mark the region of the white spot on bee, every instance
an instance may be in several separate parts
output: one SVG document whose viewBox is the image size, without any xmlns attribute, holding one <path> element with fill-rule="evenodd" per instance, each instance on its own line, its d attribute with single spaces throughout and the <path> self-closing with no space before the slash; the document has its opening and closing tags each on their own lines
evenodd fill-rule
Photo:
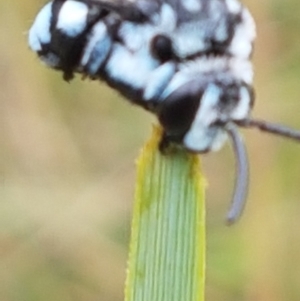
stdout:
<svg viewBox="0 0 300 301">
<path fill-rule="evenodd" d="M 93 74 L 95 74 L 107 56 L 109 51 L 111 47 L 111 39 L 108 34 L 106 25 L 100 21 L 94 25 L 89 36 L 88 41 L 85 47 L 83 56 L 80 64 L 85 67 L 88 63 L 88 70 Z"/>
<path fill-rule="evenodd" d="M 106 65 L 106 71 L 110 78 L 114 79 L 117 82 L 121 82 L 130 86 L 137 89 L 141 89 L 145 87 L 152 71 L 158 66 L 158 62 L 151 57 L 145 48 L 144 48 L 137 52 L 133 53 L 129 51 L 124 47 L 118 44 L 113 47 L 111 55 Z"/>
<path fill-rule="evenodd" d="M 188 11 L 194 13 L 195 13 L 201 10 L 202 6 L 201 1 L 199 0 L 182 0 L 181 3 L 184 8 Z"/>
<path fill-rule="evenodd" d="M 180 76 L 190 77 L 188 78 L 194 77 L 198 78 L 202 75 L 209 74 L 227 74 L 240 81 L 242 81 L 251 86 L 253 79 L 253 68 L 251 62 L 245 59 L 241 59 L 232 57 L 216 57 L 212 56 L 210 57 L 205 57 L 199 58 L 189 62 L 179 65 L 180 71 Z"/>
<path fill-rule="evenodd" d="M 160 19 L 159 28 L 163 30 L 165 30 L 169 32 L 173 31 L 175 29 L 177 21 L 177 16 L 175 12 L 171 6 L 167 4 L 163 4 L 161 8 Z"/>
<path fill-rule="evenodd" d="M 122 38 L 122 39 L 126 45 L 126 47 L 132 51 L 137 51 L 142 48 L 147 46 L 151 37 L 152 36 L 154 31 L 152 26 L 148 25 L 138 25 L 134 23 L 127 21 L 123 21 L 123 22 L 120 28 L 119 33 Z"/>
<path fill-rule="evenodd" d="M 159 17 L 157 18 L 155 26 L 148 24 L 139 24 L 127 21 L 123 21 L 121 26 L 119 30 L 119 34 L 126 45 L 126 47 L 132 51 L 139 51 L 139 49 L 147 47 L 153 37 L 158 34 L 166 32 L 167 33 L 171 32 L 175 29 L 177 20 L 176 15 L 174 11 L 170 5 L 164 4 L 163 3 Z"/>
<path fill-rule="evenodd" d="M 97 42 L 102 40 L 106 37 L 107 33 L 106 25 L 102 22 L 98 22 L 98 23 L 94 25 L 89 36 L 87 44 L 84 50 L 84 54 L 81 60 L 81 64 L 84 65 L 88 62 L 90 56 L 93 49 L 97 43 Z"/>
<path fill-rule="evenodd" d="M 172 62 L 167 62 L 160 66 L 152 72 L 147 83 L 147 85 L 144 91 L 144 99 L 147 101 L 151 99 L 158 98 L 161 94 L 165 87 L 171 79 L 175 72 L 175 68 L 176 68 L 175 64 Z"/>
<path fill-rule="evenodd" d="M 241 58 L 248 59 L 251 54 L 253 49 L 253 45 L 252 45 L 256 35 L 255 25 L 254 21 L 252 17 L 247 9 L 243 9 L 242 14 L 242 23 L 238 24 L 229 48 L 230 53 L 235 56 Z"/>
<path fill-rule="evenodd" d="M 239 10 L 240 12 L 242 6 L 241 3 L 235 0 L 226 0 L 226 3 L 228 8 L 230 12 L 231 13 L 235 14 L 239 13 Z"/>
<path fill-rule="evenodd" d="M 59 12 L 58 16 L 57 29 L 61 30 L 65 34 L 70 37 L 75 37 L 80 34 L 85 30 L 87 23 L 87 17 L 89 9 L 87 5 L 81 2 L 71 0 L 67 0 L 62 6 Z"/>
<path fill-rule="evenodd" d="M 214 84 L 209 84 L 204 93 L 201 99 L 199 107 L 194 120 L 188 132 L 184 137 L 183 141 L 185 146 L 190 150 L 198 152 L 202 152 L 210 150 L 217 150 L 222 146 L 226 139 L 226 135 L 224 135 L 223 131 L 215 127 L 210 127 L 214 122 L 218 120 L 218 113 L 217 106 L 222 92 L 220 88 Z"/>
<path fill-rule="evenodd" d="M 219 23 L 215 30 L 215 36 L 217 41 L 221 42 L 225 41 L 228 37 L 228 31 L 226 21 L 225 19 L 221 19 Z"/>
<path fill-rule="evenodd" d="M 232 58 L 230 61 L 230 70 L 232 71 L 232 75 L 237 79 L 239 79 L 249 85 L 252 85 L 253 81 L 253 78 L 254 74 L 252 65 L 250 61 L 242 59 L 236 59 Z"/>
<path fill-rule="evenodd" d="M 181 57 L 183 57 L 205 50 L 207 46 L 205 26 L 200 20 L 196 22 L 188 22 L 181 24 L 181 25 L 172 36 L 175 52 Z"/>
<path fill-rule="evenodd" d="M 161 98 L 164 99 L 172 93 L 181 86 L 190 81 L 194 79 L 199 79 L 208 75 L 218 76 L 227 75 L 224 77 L 233 77 L 235 80 L 244 82 L 249 85 L 251 85 L 253 80 L 253 69 L 250 61 L 241 59 L 225 57 L 218 57 L 204 57 L 193 60 L 189 62 L 178 65 L 179 72 L 175 74 L 167 87 L 162 94 Z"/>
<path fill-rule="evenodd" d="M 163 92 L 160 98 L 163 99 L 167 98 L 168 96 L 180 87 L 188 82 L 194 78 L 193 74 L 191 73 L 177 72 L 173 77 L 169 84 Z"/>
<path fill-rule="evenodd" d="M 38 14 L 33 24 L 30 29 L 28 38 L 28 42 L 31 49 L 36 52 L 42 50 L 42 44 L 47 44 L 50 42 L 51 38 L 50 29 L 51 11 L 52 3 L 47 3 L 41 10 Z"/>
</svg>

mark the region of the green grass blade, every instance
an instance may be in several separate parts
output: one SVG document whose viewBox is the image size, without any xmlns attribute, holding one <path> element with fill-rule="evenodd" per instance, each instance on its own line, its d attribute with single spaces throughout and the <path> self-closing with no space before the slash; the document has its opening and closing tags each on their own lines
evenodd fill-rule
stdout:
<svg viewBox="0 0 300 301">
<path fill-rule="evenodd" d="M 200 165 L 198 156 L 189 154 L 183 150 L 169 155 L 161 155 L 157 148 L 161 135 L 160 128 L 154 128 L 152 137 L 143 149 L 137 164 L 137 182 L 132 227 L 130 250 L 125 295 L 125 301 L 204 301 L 205 263 L 205 228 L 204 181 L 200 173 Z"/>
</svg>

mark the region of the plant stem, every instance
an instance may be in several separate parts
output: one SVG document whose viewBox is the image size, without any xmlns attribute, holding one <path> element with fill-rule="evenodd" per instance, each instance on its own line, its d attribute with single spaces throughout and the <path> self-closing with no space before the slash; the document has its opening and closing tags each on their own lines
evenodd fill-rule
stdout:
<svg viewBox="0 0 300 301">
<path fill-rule="evenodd" d="M 158 150 L 158 146 L 162 132 L 160 128 L 155 127 L 151 138 L 142 151 L 137 163 L 137 179 L 133 217 L 129 259 L 125 295 L 125 301 L 204 301 L 205 269 L 205 222 L 204 181 L 200 173 L 200 164 L 198 156 L 190 154 L 183 150 L 167 155 L 162 155 Z"/>
</svg>

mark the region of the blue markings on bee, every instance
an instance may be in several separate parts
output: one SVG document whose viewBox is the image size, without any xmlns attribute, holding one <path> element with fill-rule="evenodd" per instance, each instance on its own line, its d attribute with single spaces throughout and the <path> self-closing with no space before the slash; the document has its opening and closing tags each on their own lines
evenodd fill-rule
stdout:
<svg viewBox="0 0 300 301">
<path fill-rule="evenodd" d="M 235 153 L 237 174 L 232 202 L 227 218 L 229 223 L 236 221 L 242 213 L 247 193 L 248 179 L 248 165 L 246 149 L 237 127 L 256 128 L 300 141 L 300 133 L 283 126 L 251 118 L 250 114 L 254 103 L 253 82 L 253 70 L 251 60 L 255 35 L 255 24 L 248 10 L 238 0 L 138 0 L 134 1 L 118 0 L 54 0 L 44 6 L 38 14 L 29 32 L 29 47 L 49 66 L 62 72 L 65 80 L 69 80 L 77 73 L 96 79 L 102 80 L 118 91 L 130 101 L 150 111 L 156 115 L 164 130 L 160 148 L 163 153 L 171 145 L 183 147 L 192 152 L 203 153 L 220 149 L 228 137 L 231 142 Z"/>
<path fill-rule="evenodd" d="M 111 50 L 113 43 L 111 38 L 107 30 L 106 25 L 102 22 L 98 22 L 93 27 L 91 31 L 88 35 L 88 39 L 83 52 L 80 62 L 80 66 L 82 66 L 82 72 L 89 74 L 91 76 L 95 76 L 97 72 L 104 64 Z"/>
</svg>

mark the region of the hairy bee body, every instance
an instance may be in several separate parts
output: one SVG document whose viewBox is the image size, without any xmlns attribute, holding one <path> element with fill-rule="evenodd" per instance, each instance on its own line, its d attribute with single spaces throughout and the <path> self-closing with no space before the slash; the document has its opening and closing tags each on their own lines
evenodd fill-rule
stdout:
<svg viewBox="0 0 300 301">
<path fill-rule="evenodd" d="M 150 111 L 156 115 L 164 130 L 161 146 L 161 151 L 173 144 L 193 152 L 202 153 L 219 149 L 229 136 L 235 153 L 237 173 L 232 201 L 227 217 L 228 223 L 233 223 L 242 213 L 246 199 L 248 182 L 248 163 L 246 149 L 237 127 L 251 127 L 300 141 L 300 132 L 278 124 L 255 119 L 250 116 L 253 105 L 253 72 L 251 57 L 255 35 L 254 21 L 246 8 L 236 0 L 71 0 L 54 0 L 44 6 L 38 14 L 29 32 L 29 47 L 49 66 L 62 72 L 65 80 L 71 80 L 75 72 L 93 79 L 102 80 L 125 96 L 129 101 Z"/>
<path fill-rule="evenodd" d="M 236 0 L 181 0 L 156 1 L 138 0 L 134 2 L 124 1 L 115 2 L 99 1 L 54 0 L 46 5 L 38 15 L 29 33 L 29 45 L 48 66 L 62 71 L 66 80 L 72 79 L 74 73 L 81 73 L 93 79 L 103 80 L 131 101 L 155 113 L 158 117 L 165 131 L 165 142 L 172 142 L 196 152 L 204 152 L 217 149 L 222 146 L 226 136 L 223 127 L 225 121 L 242 119 L 249 115 L 253 103 L 252 82 L 253 73 L 250 61 L 255 33 L 254 23 L 248 11 Z"/>
</svg>

